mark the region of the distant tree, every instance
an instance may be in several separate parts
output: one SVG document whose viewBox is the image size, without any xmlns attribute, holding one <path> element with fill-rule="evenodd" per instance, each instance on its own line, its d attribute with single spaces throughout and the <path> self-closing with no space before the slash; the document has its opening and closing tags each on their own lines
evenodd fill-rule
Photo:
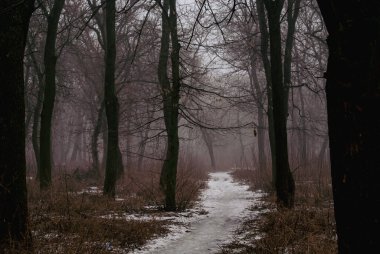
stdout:
<svg viewBox="0 0 380 254">
<path fill-rule="evenodd" d="M 380 251 L 380 236 L 379 232 L 380 224 L 380 186 L 379 182 L 380 174 L 380 118 L 379 114 L 380 102 L 380 2 L 376 0 L 360 1 L 340 1 L 336 0 L 328 1 L 317 0 L 329 35 L 327 40 L 329 51 L 328 67 L 325 76 L 327 80 L 326 89 L 332 182 L 339 253 L 376 253 Z"/>
<path fill-rule="evenodd" d="M 216 164 L 214 150 L 214 138 L 212 133 L 206 129 L 204 128 L 200 128 L 201 133 L 202 137 L 203 140 L 206 145 L 208 152 L 210 158 L 211 168 L 213 171 L 216 171 Z"/>
<path fill-rule="evenodd" d="M 47 19 L 47 32 L 45 44 L 44 59 L 44 72 L 45 76 L 44 83 L 44 89 L 43 102 L 41 114 L 40 143 L 40 166 L 39 170 L 40 184 L 41 189 L 48 188 L 51 184 L 52 158 L 51 135 L 53 114 L 56 92 L 56 65 L 58 57 L 56 51 L 56 41 L 59 21 L 65 0 L 55 0 L 49 13 L 44 4 L 40 4 Z"/>
<path fill-rule="evenodd" d="M 13 244 L 28 247 L 30 243 L 28 231 L 28 214 L 27 203 L 26 180 L 25 137 L 25 112 L 24 95 L 23 64 L 24 52 L 29 22 L 34 6 L 34 0 L 20 1 L 5 0 L 0 2 L 0 81 L 1 79 L 0 92 L 0 208 L 0 252 L 4 253 L 4 249 L 9 244 Z"/>
</svg>

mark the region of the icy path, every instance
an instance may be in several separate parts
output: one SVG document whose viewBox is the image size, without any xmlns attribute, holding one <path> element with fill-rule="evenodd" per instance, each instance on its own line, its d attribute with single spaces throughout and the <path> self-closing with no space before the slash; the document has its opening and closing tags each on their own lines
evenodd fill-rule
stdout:
<svg viewBox="0 0 380 254">
<path fill-rule="evenodd" d="M 218 172 L 214 173 L 210 173 L 210 179 L 208 183 L 208 187 L 203 193 L 201 197 L 201 207 L 209 213 L 194 219 L 187 229 L 170 234 L 166 237 L 154 240 L 142 250 L 134 253 L 171 254 L 197 254 L 212 253 L 218 250 L 219 246 L 232 240 L 233 231 L 238 227 L 244 217 L 250 213 L 248 208 L 255 203 L 262 194 L 248 191 L 248 186 L 234 182 L 231 176 L 226 172 Z"/>
</svg>

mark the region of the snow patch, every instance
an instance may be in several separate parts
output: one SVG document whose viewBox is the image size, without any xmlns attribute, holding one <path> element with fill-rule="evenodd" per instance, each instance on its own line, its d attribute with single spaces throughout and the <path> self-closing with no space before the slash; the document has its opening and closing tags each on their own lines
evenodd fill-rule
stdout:
<svg viewBox="0 0 380 254">
<path fill-rule="evenodd" d="M 138 250 L 130 252 L 136 254 L 156 253 L 175 254 L 179 253 L 184 254 L 212 253 L 218 251 L 220 246 L 233 240 L 233 232 L 243 221 L 246 216 L 257 216 L 258 212 L 249 210 L 249 206 L 260 203 L 259 199 L 265 194 L 261 192 L 253 192 L 249 191 L 249 186 L 234 182 L 231 176 L 228 172 L 216 172 L 210 174 L 210 178 L 208 182 L 208 187 L 201 196 L 201 200 L 196 211 L 190 211 L 190 216 L 185 216 L 180 213 L 175 216 L 162 217 L 180 223 L 169 226 L 170 233 L 167 236 L 151 240 L 147 245 Z"/>
</svg>

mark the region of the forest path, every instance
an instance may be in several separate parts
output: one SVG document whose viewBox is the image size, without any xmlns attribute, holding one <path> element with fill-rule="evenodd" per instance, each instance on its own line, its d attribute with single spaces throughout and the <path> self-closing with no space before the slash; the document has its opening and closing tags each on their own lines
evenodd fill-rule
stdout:
<svg viewBox="0 0 380 254">
<path fill-rule="evenodd" d="M 249 186 L 233 181 L 232 176 L 227 172 L 215 172 L 210 174 L 210 178 L 208 182 L 208 186 L 201 195 L 201 200 L 200 205 L 208 214 L 189 224 L 188 230 L 177 238 L 173 239 L 167 239 L 163 238 L 151 246 L 147 246 L 147 249 L 139 253 L 166 254 L 193 254 L 213 253 L 219 250 L 221 245 L 233 240 L 233 232 L 242 222 L 244 218 L 253 213 L 247 209 L 256 203 L 262 195 L 262 193 L 255 193 L 248 190 Z"/>
</svg>

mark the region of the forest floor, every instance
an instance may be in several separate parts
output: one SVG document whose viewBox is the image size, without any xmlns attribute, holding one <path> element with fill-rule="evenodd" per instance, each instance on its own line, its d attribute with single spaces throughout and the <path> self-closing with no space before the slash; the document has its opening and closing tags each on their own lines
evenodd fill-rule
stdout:
<svg viewBox="0 0 380 254">
<path fill-rule="evenodd" d="M 201 195 L 200 200 L 196 207 L 204 211 L 193 217 L 186 225 L 186 230 L 174 230 L 164 237 L 155 239 L 151 241 L 139 251 L 131 253 L 148 253 L 157 254 L 161 253 L 170 254 L 189 254 L 214 253 L 220 250 L 221 246 L 234 240 L 234 232 L 246 217 L 254 218 L 263 210 L 259 209 L 247 209 L 252 206 L 259 207 L 261 202 L 260 199 L 265 195 L 259 191 L 255 192 L 249 191 L 249 186 L 234 181 L 231 175 L 227 172 L 215 172 L 209 174 L 210 176 L 207 186 Z"/>
<path fill-rule="evenodd" d="M 101 195 L 100 185 L 86 181 L 81 184 L 71 176 L 64 175 L 54 183 L 54 188 L 47 192 L 39 192 L 34 179 L 28 182 L 31 229 L 36 253 L 125 253 L 134 254 L 163 253 L 167 254 L 240 253 L 337 253 L 331 195 L 328 184 L 320 184 L 316 187 L 313 182 L 296 180 L 297 186 L 296 207 L 292 210 L 278 210 L 275 205 L 275 200 L 264 181 L 252 171 L 242 170 L 233 172 L 215 172 L 207 174 L 200 171 L 179 171 L 177 199 L 181 212 L 165 212 L 162 208 L 162 197 L 158 188 L 158 180 L 159 172 L 151 172 L 151 176 L 146 174 L 129 176 L 118 186 L 118 197 L 114 200 Z"/>
<path fill-rule="evenodd" d="M 292 210 L 286 209 L 280 210 L 276 208 L 275 199 L 275 195 L 270 190 L 272 186 L 264 185 L 270 181 L 265 181 L 257 175 L 248 170 L 233 171 L 233 178 L 238 181 L 243 181 L 251 186 L 251 189 L 264 189 L 269 194 L 263 197 L 263 202 L 260 203 L 260 207 L 251 207 L 254 211 L 258 209 L 264 209 L 265 212 L 258 216 L 247 216 L 244 221 L 234 233 L 234 240 L 227 244 L 221 247 L 220 254 L 228 254 L 232 253 L 247 254 L 257 253 L 270 254 L 317 254 L 321 253 L 326 254 L 333 254 L 337 253 L 337 244 L 331 187 L 328 174 L 313 176 L 296 176 L 296 187 L 295 206 Z"/>
</svg>

